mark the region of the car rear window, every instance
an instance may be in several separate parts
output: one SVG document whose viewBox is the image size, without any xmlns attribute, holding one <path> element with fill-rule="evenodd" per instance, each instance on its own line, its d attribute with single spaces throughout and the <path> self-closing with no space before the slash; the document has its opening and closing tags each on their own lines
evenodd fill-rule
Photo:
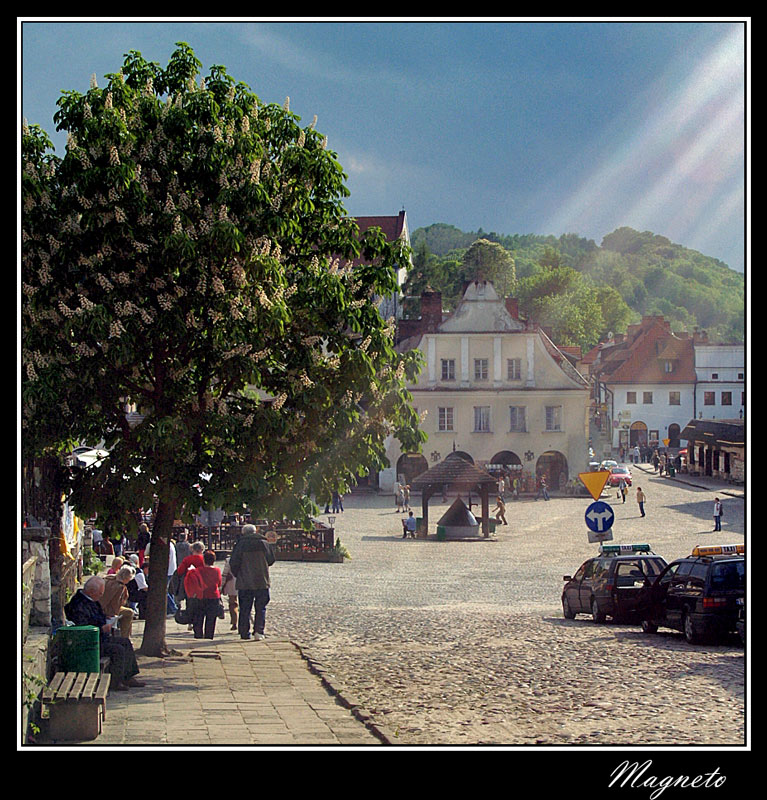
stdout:
<svg viewBox="0 0 767 800">
<path fill-rule="evenodd" d="M 744 561 L 733 561 L 714 564 L 711 569 L 710 582 L 711 588 L 720 590 L 735 589 L 740 589 L 744 587 Z"/>
</svg>

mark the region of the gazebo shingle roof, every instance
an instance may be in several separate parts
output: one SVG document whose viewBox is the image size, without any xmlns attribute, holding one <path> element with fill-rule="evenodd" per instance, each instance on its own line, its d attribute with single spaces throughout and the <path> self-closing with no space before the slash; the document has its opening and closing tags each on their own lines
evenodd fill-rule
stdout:
<svg viewBox="0 0 767 800">
<path fill-rule="evenodd" d="M 484 470 L 459 456 L 448 456 L 447 458 L 433 466 L 425 472 L 411 480 L 411 488 L 419 490 L 429 486 L 456 485 L 474 486 L 485 484 L 496 484 L 498 480 Z"/>
</svg>

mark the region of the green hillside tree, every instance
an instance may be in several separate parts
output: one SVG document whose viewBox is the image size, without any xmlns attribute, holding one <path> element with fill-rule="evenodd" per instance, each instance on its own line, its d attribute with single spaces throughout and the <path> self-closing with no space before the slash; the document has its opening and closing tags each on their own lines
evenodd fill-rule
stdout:
<svg viewBox="0 0 767 800">
<path fill-rule="evenodd" d="M 110 455 L 98 466 L 72 473 L 72 503 L 81 516 L 113 509 L 155 508 L 147 619 L 141 652 L 165 655 L 165 580 L 173 520 L 188 520 L 202 508 L 250 508 L 256 516 L 308 518 L 335 487 L 343 490 L 359 475 L 386 465 L 384 439 L 395 434 L 405 451 L 419 451 L 424 437 L 404 385 L 421 369 L 416 353 L 398 354 L 394 347 L 394 321 L 380 318 L 374 299 L 397 291 L 395 266 L 407 261 L 406 245 L 388 242 L 378 228 L 362 235 L 341 204 L 348 193 L 341 165 L 313 123 L 304 127 L 286 104 L 266 104 L 218 65 L 200 80 L 200 63 L 189 46 L 179 42 L 165 69 L 131 50 L 118 73 L 106 75 L 106 86 L 62 93 L 55 122 L 70 135 L 62 160 L 45 159 L 46 142 L 38 128 L 24 126 L 24 201 L 22 293 L 23 429 L 42 432 L 41 416 L 58 413 L 52 438 L 67 435 L 94 444 L 103 439 Z M 144 416 L 136 425 L 125 417 L 129 406 Z M 33 179 L 46 169 L 45 186 Z"/>
</svg>

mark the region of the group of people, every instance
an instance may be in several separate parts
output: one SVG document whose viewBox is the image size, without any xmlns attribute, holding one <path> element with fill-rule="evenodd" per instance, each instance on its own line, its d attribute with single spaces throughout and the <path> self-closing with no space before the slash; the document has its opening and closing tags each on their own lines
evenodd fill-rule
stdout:
<svg viewBox="0 0 767 800">
<path fill-rule="evenodd" d="M 276 559 L 271 545 L 255 525 L 248 524 L 243 527 L 223 570 L 216 566 L 216 554 L 201 542 L 188 543 L 186 535 L 180 536 L 178 542 L 170 544 L 168 595 L 176 610 L 184 602 L 195 638 L 214 639 L 217 619 L 225 617 L 222 595 L 227 597 L 232 630 L 237 630 L 242 640 L 265 639 L 266 607 L 270 601 L 270 581 L 269 568 Z M 124 557 L 115 555 L 105 575 L 91 576 L 64 607 L 65 616 L 71 625 L 95 625 L 99 630 L 100 656 L 109 656 L 109 671 L 112 676 L 111 689 L 121 691 L 146 685 L 136 678 L 139 670 L 131 639 L 134 616 L 145 617 L 151 538 L 147 538 L 141 552 Z"/>
</svg>

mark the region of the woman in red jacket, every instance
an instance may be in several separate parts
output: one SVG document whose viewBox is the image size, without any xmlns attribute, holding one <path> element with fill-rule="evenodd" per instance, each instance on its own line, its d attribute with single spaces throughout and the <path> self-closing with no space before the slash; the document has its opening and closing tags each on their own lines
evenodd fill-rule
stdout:
<svg viewBox="0 0 767 800">
<path fill-rule="evenodd" d="M 220 597 L 220 590 L 222 577 L 220 568 L 214 566 L 216 558 L 214 551 L 208 550 L 203 553 L 204 565 L 200 570 L 204 586 L 203 594 L 192 622 L 195 638 L 214 639 L 215 628 L 221 606 Z"/>
<path fill-rule="evenodd" d="M 197 581 L 191 580 L 198 577 L 195 571 L 202 570 L 205 566 L 203 554 L 205 548 L 202 542 L 198 541 L 191 544 L 191 554 L 185 557 L 177 568 L 177 573 L 183 582 L 184 594 L 186 601 L 186 609 L 193 619 L 198 613 L 202 598 L 202 593 L 196 590 Z"/>
</svg>

